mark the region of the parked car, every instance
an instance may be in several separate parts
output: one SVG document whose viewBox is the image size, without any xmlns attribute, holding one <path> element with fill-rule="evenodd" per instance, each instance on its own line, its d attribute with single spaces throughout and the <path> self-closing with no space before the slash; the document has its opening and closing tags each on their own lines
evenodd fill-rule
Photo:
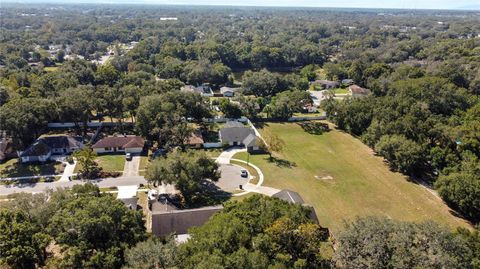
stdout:
<svg viewBox="0 0 480 269">
<path fill-rule="evenodd" d="M 244 178 L 248 177 L 248 171 L 246 170 L 241 170 L 241 177 L 245 177 Z"/>
<path fill-rule="evenodd" d="M 132 156 L 131 153 L 126 153 L 126 160 L 128 161 L 132 160 Z"/>
</svg>

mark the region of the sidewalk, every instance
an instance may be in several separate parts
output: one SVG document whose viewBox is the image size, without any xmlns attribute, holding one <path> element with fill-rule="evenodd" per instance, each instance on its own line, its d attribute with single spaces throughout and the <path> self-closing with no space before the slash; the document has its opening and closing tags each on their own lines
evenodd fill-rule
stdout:
<svg viewBox="0 0 480 269">
<path fill-rule="evenodd" d="M 75 160 L 72 165 L 71 163 L 65 162 L 66 164 L 64 171 L 60 179 L 58 180 L 61 182 L 66 182 L 70 181 L 70 177 L 74 175 L 74 171 L 77 163 Z"/>
</svg>

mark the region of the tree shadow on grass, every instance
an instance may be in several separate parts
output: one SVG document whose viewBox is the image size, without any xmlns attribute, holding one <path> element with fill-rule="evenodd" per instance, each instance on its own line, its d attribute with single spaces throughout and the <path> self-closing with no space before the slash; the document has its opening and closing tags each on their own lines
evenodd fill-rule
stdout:
<svg viewBox="0 0 480 269">
<path fill-rule="evenodd" d="M 286 168 L 292 168 L 297 166 L 296 163 L 288 160 L 279 158 L 278 157 L 270 156 L 272 157 L 267 157 L 266 160 L 271 163 L 274 163 L 276 166 Z"/>
<path fill-rule="evenodd" d="M 61 171 L 57 171 L 56 162 L 41 163 L 29 164 L 24 164 L 17 162 L 14 163 L 9 165 L 4 168 L 0 173 L 1 177 L 17 177 L 32 176 L 51 175 L 56 174 Z"/>
</svg>

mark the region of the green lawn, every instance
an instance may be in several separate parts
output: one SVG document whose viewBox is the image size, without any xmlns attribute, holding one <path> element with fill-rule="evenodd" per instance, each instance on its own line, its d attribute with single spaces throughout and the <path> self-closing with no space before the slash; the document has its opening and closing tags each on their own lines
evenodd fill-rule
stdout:
<svg viewBox="0 0 480 269">
<path fill-rule="evenodd" d="M 452 215 L 441 199 L 415 183 L 408 182 L 407 178 L 398 173 L 391 172 L 381 158 L 374 155 L 371 149 L 364 145 L 357 139 L 345 133 L 334 130 L 322 135 L 314 135 L 306 133 L 297 123 L 268 123 L 260 131 L 264 133 L 275 133 L 287 143 L 283 152 L 273 161 L 269 161 L 268 155 L 250 155 L 250 161 L 262 169 L 265 177 L 264 185 L 280 189 L 288 189 L 299 192 L 305 202 L 313 206 L 316 210 L 320 223 L 335 232 L 340 230 L 344 221 L 352 219 L 356 216 L 375 215 L 386 216 L 390 218 L 409 221 L 433 220 L 451 227 L 462 226 L 468 226 L 467 222 Z M 246 153 L 239 153 L 233 158 L 246 159 Z"/>
<path fill-rule="evenodd" d="M 124 153 L 119 155 L 99 155 L 96 160 L 100 167 L 102 167 L 104 172 L 123 172 L 124 168 L 125 161 L 125 157 Z"/>
<path fill-rule="evenodd" d="M 103 170 L 105 172 L 123 172 L 124 168 L 125 160 L 125 155 L 123 154 L 118 154 L 116 155 L 99 155 L 95 160 L 98 164 Z M 75 167 L 74 173 L 78 173 L 81 169 L 81 165 L 77 163 Z"/>
<path fill-rule="evenodd" d="M 6 162 L 1 164 L 0 165 L 0 177 L 13 177 L 34 176 L 58 174 L 63 173 L 64 168 L 62 163 L 51 162 L 43 164 L 23 164 L 18 161 L 18 159 L 11 159 Z"/>
<path fill-rule="evenodd" d="M 349 92 L 348 88 L 337 88 L 332 91 L 336 94 L 348 94 Z"/>
</svg>

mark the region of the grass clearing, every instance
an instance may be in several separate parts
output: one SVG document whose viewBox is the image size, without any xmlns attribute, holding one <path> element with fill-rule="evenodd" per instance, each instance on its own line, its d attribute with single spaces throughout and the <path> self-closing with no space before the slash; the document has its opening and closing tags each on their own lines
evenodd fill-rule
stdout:
<svg viewBox="0 0 480 269">
<path fill-rule="evenodd" d="M 336 94 L 348 94 L 349 92 L 348 88 L 337 88 L 332 91 Z"/>
<path fill-rule="evenodd" d="M 62 163 L 58 162 L 50 162 L 42 164 L 38 163 L 32 164 L 23 164 L 19 162 L 19 159 L 10 159 L 4 163 L 0 164 L 0 177 L 23 177 L 30 176 L 53 175 L 60 174 L 64 172 L 64 167 Z"/>
<path fill-rule="evenodd" d="M 329 228 L 334 232 L 341 230 L 344 221 L 352 220 L 356 216 L 377 215 L 405 221 L 419 221 L 432 220 L 451 227 L 461 226 L 466 227 L 470 226 L 466 221 L 453 215 L 441 199 L 417 184 L 408 181 L 405 176 L 390 171 L 382 158 L 375 156 L 370 148 L 357 139 L 345 133 L 335 130 L 319 135 L 308 134 L 296 123 L 269 123 L 259 130 L 263 133 L 274 133 L 284 140 L 286 145 L 283 153 L 277 155 L 272 162 L 267 155 L 250 155 L 250 162 L 258 166 L 264 174 L 265 178 L 264 185 L 280 189 L 288 189 L 298 192 L 308 204 L 314 206 L 321 224 Z M 240 153 L 233 157 L 246 160 L 246 153 Z"/>
<path fill-rule="evenodd" d="M 95 160 L 98 164 L 103 170 L 105 172 L 123 172 L 125 163 L 125 155 L 123 154 L 119 154 L 115 155 L 99 155 Z M 75 165 L 74 173 L 79 173 L 82 167 L 78 162 L 76 166 Z"/>
</svg>

